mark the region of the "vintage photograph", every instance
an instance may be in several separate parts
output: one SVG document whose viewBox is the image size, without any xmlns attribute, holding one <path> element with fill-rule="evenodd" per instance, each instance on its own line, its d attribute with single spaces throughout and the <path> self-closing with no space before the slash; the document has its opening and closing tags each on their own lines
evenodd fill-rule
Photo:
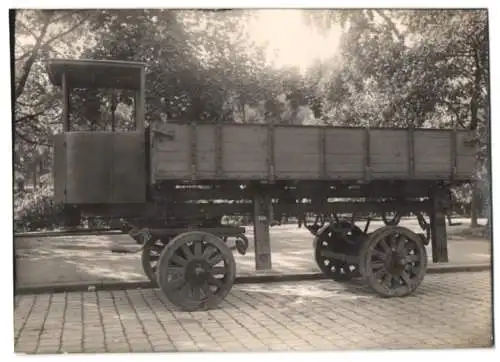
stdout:
<svg viewBox="0 0 500 362">
<path fill-rule="evenodd" d="M 394 8 L 320 9 L 24 9 L 10 9 L 11 46 L 13 178 L 14 352 L 22 354 L 170 352 L 267 352 L 493 348 L 492 217 L 490 107 L 489 9 Z"/>
</svg>

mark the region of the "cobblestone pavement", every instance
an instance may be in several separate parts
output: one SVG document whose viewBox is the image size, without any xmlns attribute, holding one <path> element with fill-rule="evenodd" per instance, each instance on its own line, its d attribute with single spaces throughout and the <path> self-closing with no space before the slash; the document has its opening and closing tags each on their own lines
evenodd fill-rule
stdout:
<svg viewBox="0 0 500 362">
<path fill-rule="evenodd" d="M 206 312 L 182 312 L 165 302 L 158 290 L 134 290 L 110 292 L 106 291 L 61 294 L 25 295 L 16 297 L 15 322 L 15 349 L 16 353 L 107 352 L 223 351 L 267 351 L 371 349 L 385 348 L 439 348 L 488 347 L 492 346 L 491 275 L 487 272 L 428 275 L 416 293 L 410 297 L 395 299 L 380 298 L 360 283 L 341 284 L 330 281 L 315 281 L 290 283 L 236 285 L 219 309 Z"/>
</svg>

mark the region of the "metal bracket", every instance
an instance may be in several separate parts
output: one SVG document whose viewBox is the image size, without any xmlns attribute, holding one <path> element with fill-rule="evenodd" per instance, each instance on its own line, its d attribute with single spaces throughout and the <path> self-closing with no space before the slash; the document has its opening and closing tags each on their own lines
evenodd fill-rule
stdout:
<svg viewBox="0 0 500 362">
<path fill-rule="evenodd" d="M 477 138 L 474 136 L 470 136 L 468 137 L 464 137 L 463 141 L 463 145 L 466 147 L 475 147 L 478 143 L 479 142 Z"/>
<path fill-rule="evenodd" d="M 158 135 L 166 138 L 170 140 L 174 140 L 175 138 L 175 130 L 171 130 L 165 131 L 156 129 L 151 131 L 152 132 L 156 135 Z"/>
</svg>

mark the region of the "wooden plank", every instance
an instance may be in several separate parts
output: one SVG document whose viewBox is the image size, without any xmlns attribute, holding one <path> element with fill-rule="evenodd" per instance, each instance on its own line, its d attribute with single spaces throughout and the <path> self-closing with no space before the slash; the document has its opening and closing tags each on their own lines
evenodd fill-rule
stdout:
<svg viewBox="0 0 500 362">
<path fill-rule="evenodd" d="M 448 262 L 447 234 L 446 225 L 446 218 L 444 206 L 444 202 L 446 199 L 446 195 L 444 190 L 438 189 L 434 191 L 432 198 L 432 208 L 430 217 L 431 231 L 431 236 L 432 258 L 434 263 Z"/>
<path fill-rule="evenodd" d="M 452 163 L 451 154 L 452 156 L 451 142 L 449 132 L 445 132 L 438 130 L 416 130 L 414 135 L 415 137 L 415 176 L 424 179 L 428 178 L 447 179 L 450 177 L 450 164 Z"/>
<path fill-rule="evenodd" d="M 450 140 L 451 148 L 450 146 L 451 156 L 451 165 L 450 163 L 451 171 L 451 178 L 454 179 L 456 175 L 457 167 L 457 132 L 455 128 L 450 134 Z"/>
<path fill-rule="evenodd" d="M 275 132 L 275 167 L 276 177 L 286 179 L 295 178 L 318 179 L 320 175 L 320 157 L 318 152 L 319 132 L 319 128 L 299 127 L 276 127 Z"/>
<path fill-rule="evenodd" d="M 271 251 L 269 225 L 269 212 L 271 202 L 270 198 L 263 195 L 256 195 L 253 202 L 254 236 L 255 260 L 255 266 L 257 271 L 266 270 L 271 270 L 272 268 Z"/>
<path fill-rule="evenodd" d="M 411 179 L 449 179 L 454 162 L 458 178 L 468 178 L 472 171 L 473 152 L 463 145 L 461 132 L 457 132 L 456 161 L 453 160 L 451 131 L 436 130 L 372 129 L 325 128 L 313 127 L 245 125 L 196 125 L 195 144 L 189 124 L 158 125 L 159 135 L 154 137 L 152 161 L 154 179 L 187 179 L 192 178 L 210 180 L 223 179 L 258 180 L 314 180 L 325 179 L 338 180 Z"/>
<path fill-rule="evenodd" d="M 320 139 L 318 153 L 319 151 L 319 157 L 320 165 L 319 163 L 320 174 L 320 178 L 323 179 L 327 179 L 327 170 L 326 161 L 327 157 L 326 140 L 326 131 L 323 127 L 320 130 Z"/>
<path fill-rule="evenodd" d="M 325 149 L 326 177 L 329 179 L 362 179 L 364 174 L 364 164 L 365 160 L 364 139 L 365 133 L 364 129 L 325 129 Z"/>
<path fill-rule="evenodd" d="M 371 138 L 370 129 L 366 127 L 364 134 L 365 138 L 364 139 L 364 180 L 369 181 L 372 177 L 371 154 Z"/>
<path fill-rule="evenodd" d="M 223 148 L 224 136 L 222 128 L 222 126 L 219 122 L 215 127 L 215 170 L 216 178 L 222 178 L 223 172 L 223 164 L 225 157 L 223 157 L 223 152 L 224 152 Z"/>
<path fill-rule="evenodd" d="M 154 179 L 158 180 L 176 178 L 188 179 L 192 176 L 191 163 L 190 136 L 190 130 L 188 125 L 159 124 L 152 132 L 153 143 L 154 163 L 152 167 L 154 175 Z"/>
<path fill-rule="evenodd" d="M 369 145 L 370 153 L 370 165 L 373 178 L 409 177 L 408 167 L 408 133 L 405 129 L 397 130 L 371 129 Z"/>
<path fill-rule="evenodd" d="M 410 127 L 408 131 L 408 161 L 409 175 L 412 179 L 415 175 L 415 159 L 414 154 L 415 150 L 414 137 L 414 128 Z"/>
<path fill-rule="evenodd" d="M 224 178 L 237 178 L 260 179 L 265 180 L 268 176 L 269 172 L 268 157 L 268 144 L 269 132 L 267 127 L 257 126 L 253 125 L 246 127 L 231 125 L 225 125 L 222 131 L 224 140 L 223 149 L 224 155 L 223 166 Z"/>
<path fill-rule="evenodd" d="M 206 179 L 215 179 L 216 173 L 216 148 L 215 144 L 216 134 L 216 127 L 213 125 L 197 125 L 197 164 L 198 177 Z"/>
<path fill-rule="evenodd" d="M 456 178 L 461 179 L 470 179 L 474 173 L 476 160 L 476 147 L 468 145 L 466 141 L 468 140 L 471 135 L 471 131 L 457 131 L 456 150 L 457 159 L 456 162 Z"/>
</svg>

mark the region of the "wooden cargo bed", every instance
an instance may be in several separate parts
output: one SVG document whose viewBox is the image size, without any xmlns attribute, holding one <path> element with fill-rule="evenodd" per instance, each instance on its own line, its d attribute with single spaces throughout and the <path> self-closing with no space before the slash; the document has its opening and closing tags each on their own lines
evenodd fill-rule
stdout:
<svg viewBox="0 0 500 362">
<path fill-rule="evenodd" d="M 150 129 L 151 149 L 151 182 L 176 179 L 199 180 L 342 180 L 348 181 L 369 180 L 469 180 L 473 177 L 475 146 L 470 142 L 472 135 L 470 131 L 433 129 L 345 128 L 313 126 L 280 126 L 228 124 L 221 125 L 211 124 L 197 125 L 173 123 L 153 124 Z"/>
</svg>

